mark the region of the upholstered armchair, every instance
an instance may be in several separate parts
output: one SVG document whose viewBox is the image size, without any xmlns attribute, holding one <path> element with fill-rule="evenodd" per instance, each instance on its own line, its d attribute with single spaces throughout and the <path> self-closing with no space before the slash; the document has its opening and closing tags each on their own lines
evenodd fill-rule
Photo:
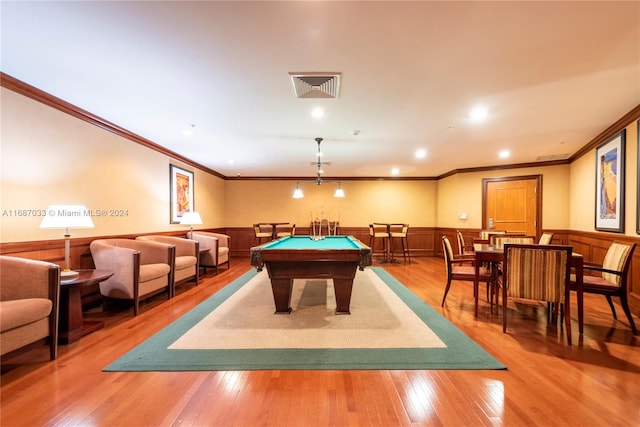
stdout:
<svg viewBox="0 0 640 427">
<path fill-rule="evenodd" d="M 60 267 L 52 263 L 8 256 L 0 256 L 0 348 L 1 356 L 39 340 L 49 337 L 50 359 L 54 360 L 57 356 L 60 282 Z"/>
<path fill-rule="evenodd" d="M 206 274 L 206 268 L 215 268 L 217 275 L 219 266 L 226 264 L 228 269 L 230 265 L 230 247 L 231 237 L 225 234 L 199 231 L 192 233 L 192 239 L 193 239 L 199 242 L 201 251 L 200 260 L 200 266 L 203 267 Z M 209 251 L 205 251 L 208 247 Z"/>
<path fill-rule="evenodd" d="M 129 239 L 113 238 L 115 239 L 99 239 L 91 242 L 90 249 L 96 268 L 114 271 L 114 275 L 99 284 L 101 294 L 105 300 L 105 306 L 109 299 L 126 300 L 133 300 L 134 315 L 139 314 L 139 301 L 166 291 L 169 299 L 172 295 L 171 288 L 173 281 L 173 269 L 175 261 L 175 246 L 158 242 Z"/>
<path fill-rule="evenodd" d="M 172 296 L 175 296 L 175 286 L 195 278 L 196 287 L 199 283 L 199 243 L 197 240 L 181 238 L 180 237 L 160 235 L 137 236 L 136 240 L 141 240 L 152 241 L 174 245 L 175 249 L 174 283 L 172 287 Z"/>
</svg>

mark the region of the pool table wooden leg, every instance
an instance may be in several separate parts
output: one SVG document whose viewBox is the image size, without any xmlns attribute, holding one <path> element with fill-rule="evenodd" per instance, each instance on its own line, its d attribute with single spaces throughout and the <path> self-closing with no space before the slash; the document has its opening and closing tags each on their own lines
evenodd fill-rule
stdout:
<svg viewBox="0 0 640 427">
<path fill-rule="evenodd" d="M 334 289 L 336 300 L 336 314 L 350 314 L 350 301 L 352 293 L 353 279 L 334 279 Z"/>
<path fill-rule="evenodd" d="M 274 301 L 276 307 L 275 314 L 289 314 L 292 310 L 290 306 L 290 301 L 292 292 L 293 284 L 293 279 L 278 279 L 272 278 L 271 282 Z"/>
</svg>

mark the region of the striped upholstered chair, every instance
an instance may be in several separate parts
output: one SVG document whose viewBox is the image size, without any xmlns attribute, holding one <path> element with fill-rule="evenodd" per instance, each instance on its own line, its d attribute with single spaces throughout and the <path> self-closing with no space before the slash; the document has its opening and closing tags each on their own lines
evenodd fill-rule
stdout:
<svg viewBox="0 0 640 427">
<path fill-rule="evenodd" d="M 507 234 L 502 235 L 497 235 L 493 236 L 494 244 L 498 248 L 503 248 L 505 243 L 518 244 L 534 244 L 535 238 L 530 236 L 515 236 Z"/>
<path fill-rule="evenodd" d="M 570 296 L 570 261 L 572 253 L 572 246 L 537 245 L 513 244 L 508 243 L 504 245 L 503 283 L 502 287 L 503 295 L 503 333 L 507 331 L 507 306 L 508 298 L 514 298 L 550 302 L 556 310 L 562 303 L 564 307 L 564 318 L 568 344 L 571 345 Z"/>
<path fill-rule="evenodd" d="M 620 298 L 620 302 L 625 313 L 629 321 L 633 334 L 637 336 L 637 330 L 629 308 L 627 291 L 628 273 L 631 263 L 632 257 L 636 244 L 634 243 L 613 242 L 605 255 L 602 265 L 584 264 L 584 272 L 591 271 L 599 272 L 599 276 L 583 275 L 583 292 L 605 295 L 612 311 L 613 318 L 617 319 L 616 312 L 611 297 L 616 296 Z M 576 290 L 576 276 L 572 274 L 571 283 L 572 290 Z"/>
</svg>

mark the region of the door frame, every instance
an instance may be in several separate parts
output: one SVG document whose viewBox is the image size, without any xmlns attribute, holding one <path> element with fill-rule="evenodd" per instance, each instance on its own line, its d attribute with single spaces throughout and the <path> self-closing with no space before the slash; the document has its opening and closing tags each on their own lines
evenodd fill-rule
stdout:
<svg viewBox="0 0 640 427">
<path fill-rule="evenodd" d="M 487 218 L 487 196 L 489 183 L 522 180 L 536 180 L 536 224 L 535 226 L 537 239 L 542 233 L 542 175 L 527 175 L 523 176 L 518 176 L 495 178 L 482 178 L 482 229 L 488 229 Z"/>
</svg>

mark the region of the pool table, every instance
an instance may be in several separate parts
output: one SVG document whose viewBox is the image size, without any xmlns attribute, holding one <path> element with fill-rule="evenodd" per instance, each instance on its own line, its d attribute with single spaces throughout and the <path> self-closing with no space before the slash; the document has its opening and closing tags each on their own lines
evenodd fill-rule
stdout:
<svg viewBox="0 0 640 427">
<path fill-rule="evenodd" d="M 320 278 L 333 279 L 336 301 L 336 314 L 350 314 L 350 304 L 353 282 L 357 269 L 363 270 L 367 266 L 372 264 L 372 253 L 370 248 L 352 236 L 327 236 L 320 240 L 315 240 L 310 236 L 295 235 L 283 238 L 251 248 L 251 265 L 260 271 L 266 266 L 271 283 L 275 306 L 275 314 L 287 314 L 291 312 L 290 303 L 294 279 Z"/>
</svg>

